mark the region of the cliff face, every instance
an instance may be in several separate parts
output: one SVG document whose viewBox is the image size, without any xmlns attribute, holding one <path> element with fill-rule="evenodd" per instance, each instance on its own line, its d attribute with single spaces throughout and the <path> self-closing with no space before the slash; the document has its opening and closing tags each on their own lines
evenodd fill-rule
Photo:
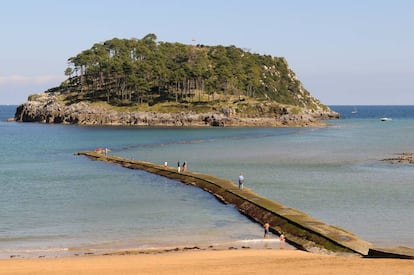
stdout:
<svg viewBox="0 0 414 275">
<path fill-rule="evenodd" d="M 134 111 L 119 111 L 97 106 L 85 101 L 68 105 L 64 104 L 55 94 L 41 93 L 30 97 L 29 101 L 19 106 L 16 111 L 15 120 L 23 122 L 33 122 L 63 124 L 94 125 L 113 125 L 136 126 L 191 126 L 195 127 L 206 126 L 248 126 L 257 127 L 300 126 L 311 126 L 322 125 L 321 120 L 325 119 L 338 118 L 338 114 L 326 108 L 319 108 L 315 110 L 300 109 L 285 107 L 270 103 L 259 103 L 252 105 L 238 105 L 227 107 L 213 112 L 201 113 L 191 112 L 169 113 Z M 243 110 L 249 109 L 249 115 L 244 114 Z"/>
</svg>

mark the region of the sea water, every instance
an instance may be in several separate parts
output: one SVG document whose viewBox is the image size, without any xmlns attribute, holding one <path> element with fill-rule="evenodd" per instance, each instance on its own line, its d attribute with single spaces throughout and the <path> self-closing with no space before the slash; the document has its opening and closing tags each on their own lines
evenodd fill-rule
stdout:
<svg viewBox="0 0 414 275">
<path fill-rule="evenodd" d="M 326 223 L 341 227 L 378 246 L 414 246 L 414 164 L 392 164 L 381 160 L 403 152 L 414 151 L 414 106 L 358 106 L 358 113 L 351 113 L 355 106 L 331 106 L 343 115 L 341 119 L 327 121 L 328 128 L 156 128 L 134 127 L 95 127 L 8 122 L 4 120 L 13 116 L 16 106 L 0 106 L 0 172 L 0 257 L 20 256 L 63 255 L 132 249 L 170 248 L 180 246 L 230 246 L 259 243 L 263 236 L 262 226 L 246 218 L 231 206 L 220 203 L 211 195 L 198 188 L 141 171 L 90 160 L 82 156 L 74 156 L 75 152 L 99 147 L 111 149 L 110 154 L 173 166 L 186 161 L 189 170 L 214 175 L 236 181 L 241 171 L 246 178 L 245 186 L 270 199 L 304 212 Z M 380 117 L 392 117 L 391 121 L 381 121 Z"/>
</svg>

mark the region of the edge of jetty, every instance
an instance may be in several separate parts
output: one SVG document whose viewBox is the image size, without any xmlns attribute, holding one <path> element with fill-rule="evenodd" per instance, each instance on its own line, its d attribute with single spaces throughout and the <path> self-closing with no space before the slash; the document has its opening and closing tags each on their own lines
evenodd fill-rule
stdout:
<svg viewBox="0 0 414 275">
<path fill-rule="evenodd" d="M 246 188 L 239 190 L 237 186 L 230 180 L 218 178 L 211 175 L 187 171 L 185 172 L 178 172 L 176 167 L 166 167 L 156 164 L 139 160 L 132 160 L 110 155 L 106 155 L 99 152 L 87 151 L 74 153 L 78 155 L 86 156 L 92 159 L 120 165 L 127 168 L 142 170 L 198 187 L 214 195 L 217 199 L 226 204 L 232 204 L 243 214 L 260 224 L 269 223 L 271 232 L 279 235 L 283 232 L 288 243 L 299 249 L 310 252 L 323 249 L 334 252 L 352 253 L 356 253 L 365 257 L 397 258 L 414 259 L 414 249 L 403 247 L 383 249 L 374 247 L 371 243 L 361 239 L 352 233 L 336 226 L 328 225 L 320 221 L 315 219 L 304 213 L 297 210 L 272 201 L 261 196 Z"/>
</svg>

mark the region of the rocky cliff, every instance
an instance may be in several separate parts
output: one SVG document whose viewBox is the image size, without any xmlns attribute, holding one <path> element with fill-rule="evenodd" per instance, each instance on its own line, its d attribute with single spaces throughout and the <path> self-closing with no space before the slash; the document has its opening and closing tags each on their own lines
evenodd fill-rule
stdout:
<svg viewBox="0 0 414 275">
<path fill-rule="evenodd" d="M 270 127 L 293 126 L 311 126 L 322 125 L 321 120 L 336 118 L 340 116 L 328 108 L 318 108 L 315 110 L 299 109 L 298 107 L 281 107 L 280 105 L 269 103 L 258 103 L 251 106 L 236 104 L 213 112 L 203 113 L 197 113 L 193 111 L 174 113 L 147 112 L 141 111 L 122 111 L 95 105 L 89 102 L 85 101 L 67 105 L 59 99 L 59 95 L 48 93 L 43 93 L 30 96 L 28 101 L 17 108 L 15 116 L 15 121 L 63 124 L 94 125 L 148 126 L 187 126 L 191 127 L 210 126 L 233 126 Z M 249 116 L 242 109 L 249 109 Z"/>
</svg>

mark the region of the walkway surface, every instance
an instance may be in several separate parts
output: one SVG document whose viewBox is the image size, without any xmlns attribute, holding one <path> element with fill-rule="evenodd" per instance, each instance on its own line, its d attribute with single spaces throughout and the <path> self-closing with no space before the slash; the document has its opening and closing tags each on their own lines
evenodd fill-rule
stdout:
<svg viewBox="0 0 414 275">
<path fill-rule="evenodd" d="M 399 248 L 387 249 L 376 248 L 370 243 L 361 239 L 350 232 L 335 226 L 329 225 L 317 220 L 302 212 L 267 199 L 255 193 L 251 190 L 247 188 L 240 190 L 232 181 L 215 177 L 211 175 L 188 171 L 180 173 L 174 168 L 138 160 L 132 160 L 91 151 L 75 153 L 78 155 L 83 155 L 95 160 L 103 161 L 120 165 L 127 168 L 142 170 L 199 187 L 212 194 L 223 203 L 234 205 L 239 211 L 253 220 L 261 224 L 270 223 L 270 231 L 279 235 L 284 232 L 287 242 L 300 249 L 307 251 L 327 251 L 351 253 L 356 253 L 368 257 L 381 257 L 414 258 L 414 250 L 406 247 Z"/>
</svg>

